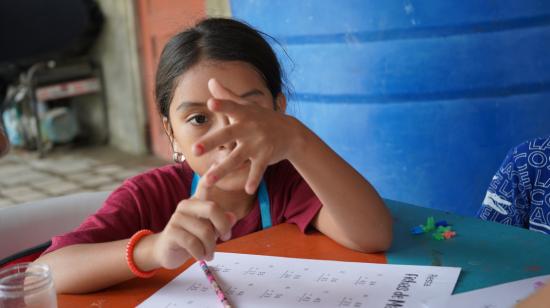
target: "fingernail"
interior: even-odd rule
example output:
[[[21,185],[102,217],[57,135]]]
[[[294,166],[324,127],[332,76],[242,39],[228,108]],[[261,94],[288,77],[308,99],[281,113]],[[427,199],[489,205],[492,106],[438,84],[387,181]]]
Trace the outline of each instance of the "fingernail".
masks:
[[[217,109],[219,107],[220,103],[219,101],[215,99],[211,99],[210,105],[211,103],[211,109]]]
[[[221,237],[221,240],[224,241],[229,241],[227,240],[231,239],[231,232],[229,232],[227,233]]]
[[[203,154],[204,150],[204,146],[202,144],[198,144],[193,147],[193,152],[195,155],[199,155]]]
[[[215,184],[213,183],[217,182],[218,178],[216,175],[212,174],[208,176],[208,180],[209,184]]]
[[[248,195],[253,195],[255,192],[255,187],[252,185],[247,185],[245,188],[246,193],[250,194]]]

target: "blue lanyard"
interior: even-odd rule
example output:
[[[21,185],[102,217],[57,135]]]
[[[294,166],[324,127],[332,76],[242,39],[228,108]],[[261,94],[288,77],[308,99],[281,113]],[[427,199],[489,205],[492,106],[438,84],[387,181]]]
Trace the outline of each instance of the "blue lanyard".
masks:
[[[270,211],[270,204],[268,192],[266,184],[262,178],[259,188],[258,193],[258,197],[260,208],[261,219],[262,225],[262,229],[266,229],[272,226]],[[192,182],[190,195],[193,196],[196,190],[200,178],[197,173],[194,173]]]

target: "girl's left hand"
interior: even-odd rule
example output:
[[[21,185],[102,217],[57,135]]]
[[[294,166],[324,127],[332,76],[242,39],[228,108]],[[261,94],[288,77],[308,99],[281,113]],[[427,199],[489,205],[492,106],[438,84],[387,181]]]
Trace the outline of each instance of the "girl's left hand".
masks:
[[[237,145],[228,156],[216,166],[210,169],[206,175],[208,184],[212,185],[217,181],[249,161],[251,165],[247,181],[245,185],[245,192],[253,194],[261,181],[264,172],[268,166],[290,157],[298,142],[298,131],[301,127],[297,120],[279,111],[262,107],[239,96],[223,86],[216,79],[209,79],[208,86],[213,98],[208,100],[207,105],[212,112],[222,113],[229,118],[229,124],[221,129],[209,133],[202,137],[194,144],[193,149],[194,154],[199,156],[216,148],[221,145],[234,143]]]

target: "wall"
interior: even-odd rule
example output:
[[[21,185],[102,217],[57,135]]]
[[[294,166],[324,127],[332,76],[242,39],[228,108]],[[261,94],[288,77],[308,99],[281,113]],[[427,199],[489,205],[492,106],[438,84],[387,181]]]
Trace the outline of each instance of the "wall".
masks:
[[[509,0],[493,1],[466,0],[462,1],[368,1],[292,0],[266,1],[241,0],[231,2],[231,10],[234,17],[245,20],[280,41],[292,60],[278,50],[295,91],[291,99],[292,112],[305,123],[372,182],[384,197],[473,216],[480,205],[489,181],[510,147],[526,139],[550,133],[550,56],[550,2]]]
[[[231,10],[229,0],[206,0],[205,2],[206,8],[206,12],[207,16],[214,17],[231,17]]]
[[[148,153],[147,144],[145,106],[141,84],[141,74],[139,66],[137,35],[137,25],[133,1],[123,1],[97,0],[105,16],[104,28],[92,52],[94,57],[102,64],[105,81],[109,126],[109,140],[110,144],[123,151],[134,154]],[[95,114],[98,109],[94,108]]]

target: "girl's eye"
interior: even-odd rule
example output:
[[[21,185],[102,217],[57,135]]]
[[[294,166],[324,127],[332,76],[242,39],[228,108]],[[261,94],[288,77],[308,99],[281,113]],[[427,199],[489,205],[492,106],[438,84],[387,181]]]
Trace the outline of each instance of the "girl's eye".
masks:
[[[199,114],[191,117],[186,121],[194,125],[200,125],[204,124],[208,122],[208,118],[204,115]]]

